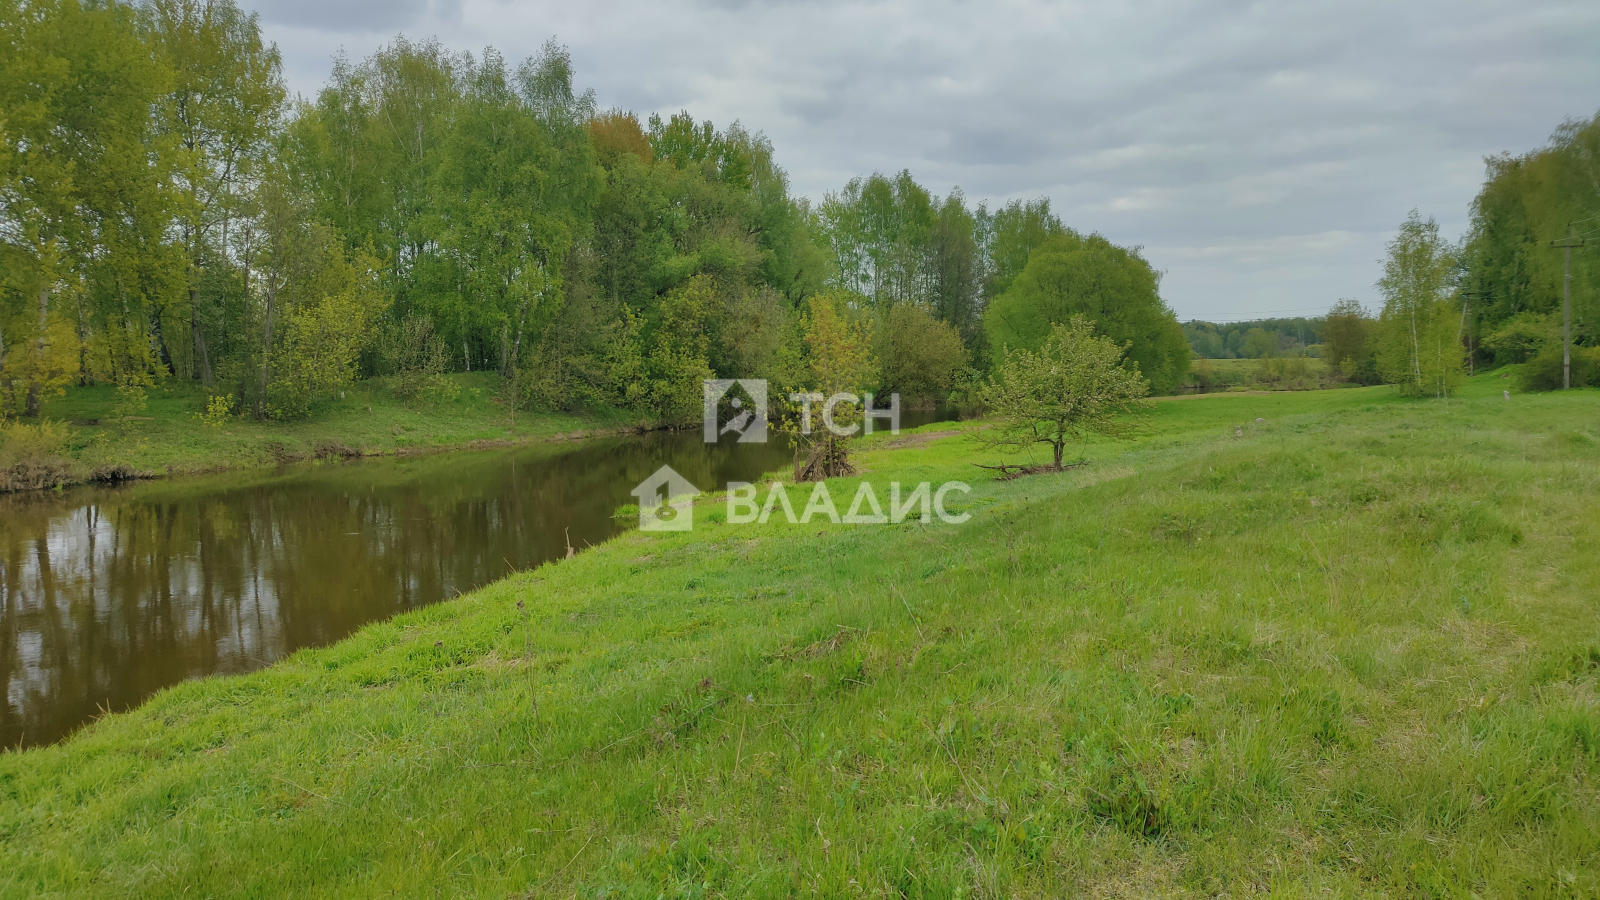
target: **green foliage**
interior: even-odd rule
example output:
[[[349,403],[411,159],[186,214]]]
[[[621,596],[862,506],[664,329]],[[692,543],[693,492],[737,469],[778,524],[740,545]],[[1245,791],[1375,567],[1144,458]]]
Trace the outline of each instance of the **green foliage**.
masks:
[[[991,300],[1009,290],[1012,283],[1025,269],[1034,251],[1068,231],[1051,209],[1048,197],[1030,201],[1013,200],[988,217],[986,234],[990,257],[984,295]]]
[[[1255,390],[1316,390],[1348,385],[1348,376],[1322,358],[1297,356],[1280,356],[1258,360],[1201,358],[1192,361],[1186,384],[1198,393]]]
[[[1254,359],[1277,356],[1279,351],[1280,335],[1275,331],[1267,331],[1259,327],[1252,327],[1246,334],[1242,348],[1243,356]]]
[[[513,444],[584,432],[602,434],[639,424],[639,417],[599,404],[577,415],[551,410],[509,417],[504,378],[496,372],[445,373],[437,384],[408,399],[397,395],[391,377],[368,379],[317,399],[303,416],[285,419],[257,418],[254,409],[235,391],[220,392],[184,379],[170,379],[147,388],[146,410],[132,419],[119,420],[115,413],[120,400],[114,384],[69,388],[64,396],[45,401],[44,416],[68,424],[68,457],[73,463],[68,483],[84,482],[100,470],[126,475],[182,475],[225,470],[281,466],[285,461],[314,457],[319,447],[343,445],[366,455],[383,455],[420,448],[459,449],[484,441]],[[198,417],[213,403],[232,404],[218,427],[201,427]]]
[[[1324,321],[1325,347],[1324,357],[1335,370],[1346,378],[1360,384],[1378,384],[1376,353],[1376,324],[1360,303],[1352,299],[1341,299],[1330,310]]]
[[[936,318],[920,304],[902,303],[892,307],[879,325],[877,355],[881,368],[881,388],[887,392],[897,392],[909,400],[942,400],[951,392],[957,377],[966,369],[967,355],[959,334],[954,327]]]
[[[1545,348],[1524,364],[1518,374],[1518,383],[1522,390],[1537,391],[1559,390],[1563,388],[1563,358],[1560,344]],[[1572,388],[1589,387],[1600,387],[1600,347],[1588,347],[1574,346],[1570,352],[1570,383]]]
[[[1275,344],[1270,343],[1261,349],[1283,355],[1299,355],[1325,340],[1325,319],[1294,317],[1251,320],[1220,324],[1195,320],[1183,324],[1184,335],[1193,353],[1198,357],[1216,359],[1234,359],[1250,356],[1245,350],[1245,343],[1252,331],[1260,329],[1275,338]]]
[[[196,415],[202,426],[215,429],[220,429],[229,423],[235,416],[237,404],[237,398],[230,394],[217,394],[207,397],[204,410]]]
[[[169,148],[172,221],[166,225],[178,237],[170,251],[183,262],[170,292],[156,300],[154,314],[188,340],[174,345],[163,335],[167,359],[209,387],[230,349],[241,343],[243,329],[230,329],[242,306],[231,289],[238,274],[230,257],[240,249],[228,244],[250,233],[238,225],[251,214],[251,187],[282,121],[286,95],[277,48],[263,40],[256,17],[240,10],[233,0],[150,0],[139,7],[139,37],[162,70],[164,90],[146,127]]]
[[[1143,376],[1122,366],[1125,349],[1106,336],[1095,335],[1093,325],[1083,316],[1074,316],[1065,323],[1054,325],[1039,350],[1008,349],[997,365],[985,396],[986,407],[999,424],[980,433],[980,439],[994,446],[1021,449],[1039,442],[1052,447],[1054,468],[1061,469],[1065,445],[1095,435],[1120,439],[1134,433],[1137,414],[1146,408],[1140,401],[1150,390]]]
[[[1465,375],[1459,303],[1450,296],[1456,254],[1439,236],[1437,223],[1431,218],[1424,222],[1414,209],[1388,246],[1383,276],[1378,284],[1386,302],[1378,320],[1377,369],[1386,382],[1396,385],[1402,393],[1413,396],[1447,396],[1458,387]]]
[[[57,0],[43,3],[0,3],[0,195],[6,199],[0,206],[0,417],[18,413],[38,416],[40,403],[75,376],[87,382],[101,357],[78,352],[90,328],[119,312],[122,320],[100,332],[122,338],[108,344],[108,364],[126,367],[127,333],[146,310],[141,302],[146,281],[160,280],[170,260],[160,252],[162,228],[171,206],[168,181],[176,148],[150,128],[150,111],[158,102],[165,74],[140,44],[130,7]]]
[[[289,101],[277,50],[235,0],[156,0],[132,6],[52,0],[43,4],[0,4],[1,191],[7,196],[0,242],[0,415],[34,414],[68,382],[148,385],[170,375],[237,398],[240,410],[262,420],[302,418],[361,378],[388,374],[408,399],[447,387],[446,372],[496,370],[511,408],[573,409],[621,404],[638,417],[682,424],[695,376],[788,378],[805,351],[802,318],[813,295],[851,289],[868,298],[860,313],[881,323],[882,370],[908,392],[945,395],[962,361],[984,371],[991,353],[980,310],[1019,276],[1041,246],[1068,233],[1044,200],[973,209],[959,189],[935,198],[906,172],[855,179],[815,209],[792,194],[765,136],[679,114],[664,117],[596,110],[592,93],[578,89],[570,53],[552,42],[522,63],[400,37],[363,61],[340,57],[313,100]],[[396,339],[427,358],[396,364]],[[347,269],[376,273],[351,293]],[[1163,377],[1136,345],[1134,356],[1158,384]],[[930,314],[894,313],[903,302]]]
[[[75,467],[68,458],[68,428],[62,423],[42,420],[36,423],[28,423],[0,421],[0,492],[43,489],[71,483],[76,479]]]
[[[934,197],[905,170],[890,178],[879,173],[851,180],[842,191],[829,193],[817,211],[818,234],[829,250],[838,286],[868,298],[882,315],[898,303],[922,303],[938,318],[956,328],[967,345],[976,348],[983,342],[979,315],[986,277],[996,260],[989,251],[992,219],[984,206],[970,211],[959,188],[943,198]],[[1024,257],[1030,248],[1012,248]]]
[[[1313,376],[1311,361],[1303,357],[1280,357],[1275,356],[1259,359],[1255,365],[1255,376],[1257,381],[1283,389],[1305,389]]]
[[[886,308],[895,303],[923,300],[924,263],[935,218],[934,198],[911,178],[909,171],[902,171],[891,179],[877,172],[867,178],[854,178],[839,193],[830,193],[819,208],[822,232],[831,247],[840,286],[871,299],[874,304]]]
[[[284,339],[276,369],[276,376],[269,386],[268,411],[275,419],[304,415],[313,401],[320,397],[329,398],[354,382],[358,358],[370,339],[377,306],[371,287],[352,284],[312,301],[297,305],[287,316]]]
[[[1078,315],[1086,317],[1100,333],[1127,346],[1127,362],[1138,369],[1155,393],[1171,393],[1179,385],[1188,366],[1189,350],[1180,326],[1159,295],[1157,274],[1136,250],[1118,247],[1099,235],[1083,236],[1070,231],[1039,246],[1008,290],[990,303],[983,316],[990,343],[994,348],[1038,349],[1055,327]]]
[[[848,457],[850,437],[836,433],[824,423],[827,399],[842,394],[860,396],[879,380],[878,364],[872,353],[873,325],[859,295],[837,290],[810,297],[800,322],[798,346],[791,346],[783,377],[776,382],[776,396],[769,396],[769,414],[776,429],[788,433],[797,446],[796,481],[818,481],[854,472]],[[834,406],[830,416],[835,427],[851,433],[862,427],[864,416],[862,405],[842,402]]]
[[[328,398],[354,382],[361,353],[373,344],[379,316],[387,305],[377,282],[378,261],[364,251],[347,252],[329,227],[318,225],[305,226],[292,221],[283,223],[286,233],[273,240],[266,275],[266,326],[263,332],[258,411],[276,419],[305,416],[316,397]]]
[[[631,310],[624,310],[624,322],[610,360],[610,380],[619,386],[620,404],[663,422],[683,426],[697,420],[702,413],[703,381],[714,376],[707,359],[710,348],[710,323],[720,304],[714,281],[708,276],[696,276],[663,298],[657,310],[658,320],[652,324]]]
[[[1544,348],[1560,342],[1560,324],[1557,316],[1549,313],[1543,314],[1524,311],[1508,318],[1494,330],[1482,338],[1479,347],[1490,352],[1496,364],[1512,364],[1526,362]]]
[[[426,316],[410,315],[400,320],[385,323],[379,327],[377,349],[382,365],[381,371],[389,377],[389,384],[396,395],[407,401],[419,398],[446,401],[454,399],[460,388],[448,375],[449,353],[442,339],[434,332],[432,320]]]
[[[129,382],[115,386],[118,402],[113,408],[112,413],[115,418],[123,419],[143,413],[147,407],[148,395],[145,385],[135,382]]]
[[[1550,244],[1570,233],[1590,233],[1600,212],[1600,114],[1590,118],[1569,120],[1556,129],[1546,146],[1519,156],[1505,153],[1487,159],[1486,179],[1472,206],[1472,225],[1462,247],[1462,287],[1472,293],[1469,333],[1487,338],[1522,316],[1561,315],[1565,254]],[[1578,344],[1600,345],[1600,248],[1591,237],[1590,243],[1571,252],[1574,338]]]
[[[877,362],[872,355],[872,323],[851,294],[835,291],[816,295],[809,299],[802,321],[807,378],[805,389],[829,395],[840,393],[859,393],[878,380]]]

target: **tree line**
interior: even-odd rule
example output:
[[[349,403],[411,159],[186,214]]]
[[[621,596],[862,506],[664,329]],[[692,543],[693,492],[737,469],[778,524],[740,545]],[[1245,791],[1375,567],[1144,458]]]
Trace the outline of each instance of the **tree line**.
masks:
[[[1390,244],[1378,287],[1385,300],[1381,314],[1371,319],[1352,301],[1336,307],[1326,326],[1340,331],[1341,347],[1323,355],[1342,359],[1346,368],[1366,372],[1416,395],[1445,395],[1477,367],[1517,365],[1522,388],[1548,390],[1564,387],[1563,343],[1570,334],[1570,382],[1573,387],[1600,386],[1600,270],[1595,237],[1600,234],[1600,114],[1588,119],[1569,121],[1558,127],[1547,145],[1520,156],[1504,153],[1486,159],[1486,180],[1472,203],[1469,230],[1458,242],[1443,237],[1436,222],[1413,211]],[[1568,263],[1561,243],[1579,243],[1570,256],[1570,315],[1564,312]]]
[[[865,346],[864,387],[938,400],[977,382],[1004,348],[1038,349],[1054,327],[1079,314],[1120,346],[1156,393],[1175,389],[1189,358],[1181,329],[1159,295],[1157,274],[1139,252],[1066,227],[1043,199],[995,206],[930,193],[908,174],[861,176],[815,203],[794,194],[767,138],[740,126],[598,108],[593,93],[579,90],[569,54],[554,41],[523,62],[398,38],[365,60],[340,59],[314,99],[289,96],[277,51],[232,0],[0,0],[0,415],[38,415],[42,399],[70,384],[112,383],[132,397],[169,378],[204,385],[210,416],[298,417],[357,378],[382,377],[405,397],[450,393],[452,372],[497,371],[516,407],[620,406],[659,422],[686,420],[698,412],[702,377],[765,377],[795,387],[818,381],[819,328],[844,324]]]
[[[1200,320],[1192,320],[1183,324],[1184,335],[1195,357],[1212,359],[1268,358],[1281,355],[1293,356],[1302,355],[1323,342],[1323,320],[1319,317],[1293,317],[1289,318],[1266,318],[1229,323],[1216,323]]]
[[[1360,384],[1393,383],[1403,392],[1421,396],[1449,394],[1464,376],[1481,367],[1517,365],[1524,389],[1547,390],[1563,386],[1563,331],[1570,326],[1572,386],[1600,385],[1600,191],[1600,116],[1561,124],[1547,145],[1520,156],[1504,153],[1486,159],[1486,180],[1472,203],[1469,230],[1458,242],[1444,238],[1435,220],[1413,211],[1389,244],[1377,287],[1384,303],[1376,317],[1355,300],[1339,300],[1325,317],[1263,320],[1224,325],[1191,320],[1182,327],[1193,355],[1202,358],[1267,358],[1316,352],[1343,378]],[[1570,324],[1564,321],[1567,261],[1563,243],[1572,243]]]

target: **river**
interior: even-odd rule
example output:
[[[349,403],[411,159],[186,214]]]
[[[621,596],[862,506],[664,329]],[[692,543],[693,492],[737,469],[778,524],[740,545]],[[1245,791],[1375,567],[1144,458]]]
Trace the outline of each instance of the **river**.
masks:
[[[624,529],[612,513],[634,500],[629,491],[664,464],[705,490],[720,490],[728,481],[750,481],[789,464],[792,454],[785,442],[706,445],[697,431],[409,457],[364,460],[0,497],[0,748],[35,746],[59,740],[103,712],[130,709],[162,688],[190,678],[253,671],[304,647],[332,644],[367,623],[464,593],[519,571],[601,542]],[[950,417],[929,411],[904,414],[903,427]]]

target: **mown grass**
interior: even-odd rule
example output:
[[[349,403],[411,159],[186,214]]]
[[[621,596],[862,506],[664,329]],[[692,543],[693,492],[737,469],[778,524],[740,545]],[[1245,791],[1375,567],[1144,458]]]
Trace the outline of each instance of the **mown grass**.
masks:
[[[62,462],[81,482],[99,471],[148,475],[180,474],[264,466],[322,456],[373,455],[428,451],[612,431],[635,424],[619,411],[601,410],[585,415],[519,411],[514,414],[503,400],[500,379],[493,372],[451,375],[461,390],[452,399],[404,401],[392,394],[380,379],[362,382],[346,390],[342,398],[321,401],[307,418],[280,422],[233,416],[215,427],[201,423],[207,395],[199,386],[173,381],[149,391],[145,408],[124,416],[118,407],[121,400],[112,386],[74,387],[43,405],[42,418],[69,426]]]
[[[735,526],[709,501],[691,534],[629,533],[598,549],[381,625],[253,675],[184,684],[55,746],[0,756],[0,893],[7,896],[992,897],[1207,895],[1593,896],[1600,892],[1600,613],[1599,609],[1600,391],[1500,399],[1501,382],[1482,377],[1450,403],[1397,401],[1385,388],[1159,401],[1148,435],[1131,445],[1091,444],[1087,468],[999,484],[969,463],[985,459],[969,436],[879,438],[860,461],[873,482],[961,479],[973,484],[966,524]],[[850,497],[859,479],[839,479],[834,497]]]

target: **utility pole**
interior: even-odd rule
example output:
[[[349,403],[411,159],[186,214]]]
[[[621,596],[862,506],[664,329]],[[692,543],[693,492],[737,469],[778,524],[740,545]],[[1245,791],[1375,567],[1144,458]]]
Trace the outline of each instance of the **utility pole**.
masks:
[[[1572,223],[1569,222],[1566,239],[1552,242],[1552,246],[1564,249],[1565,263],[1563,317],[1563,390],[1570,389],[1571,304],[1571,252],[1574,247],[1582,247],[1586,240],[1572,238]]]
[[[1471,332],[1466,329],[1470,318],[1469,314],[1470,298],[1477,297],[1487,300],[1492,297],[1491,292],[1484,290],[1464,290],[1459,292],[1463,300],[1463,307],[1461,331],[1467,347],[1469,356],[1469,376],[1475,374],[1475,349],[1473,345]]]

